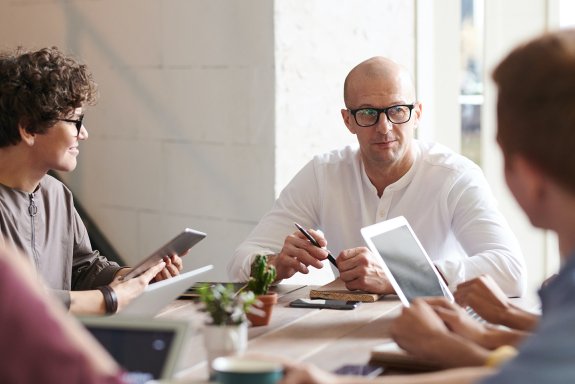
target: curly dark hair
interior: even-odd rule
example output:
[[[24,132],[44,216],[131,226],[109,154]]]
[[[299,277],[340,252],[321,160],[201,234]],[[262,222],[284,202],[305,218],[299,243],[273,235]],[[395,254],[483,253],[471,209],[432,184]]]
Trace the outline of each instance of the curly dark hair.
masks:
[[[0,53],[0,147],[4,147],[18,144],[21,139],[18,127],[21,123],[29,133],[44,133],[56,123],[57,119],[70,115],[74,109],[87,105],[95,105],[97,98],[97,88],[87,67],[70,57],[66,56],[55,47],[41,49],[37,51],[25,51],[19,48],[14,52]]]

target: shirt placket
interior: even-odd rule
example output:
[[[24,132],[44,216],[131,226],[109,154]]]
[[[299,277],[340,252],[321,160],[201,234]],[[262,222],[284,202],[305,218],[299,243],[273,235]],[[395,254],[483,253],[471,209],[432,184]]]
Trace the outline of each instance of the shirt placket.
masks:
[[[379,201],[376,213],[376,222],[380,222],[388,219],[388,215],[390,210],[393,196],[393,191],[385,189]]]

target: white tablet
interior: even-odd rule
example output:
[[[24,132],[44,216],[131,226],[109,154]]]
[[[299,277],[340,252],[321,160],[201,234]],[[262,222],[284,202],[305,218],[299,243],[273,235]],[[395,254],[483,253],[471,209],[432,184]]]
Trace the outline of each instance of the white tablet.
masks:
[[[411,300],[418,297],[443,296],[453,301],[453,296],[433,263],[422,246],[405,217],[401,216],[362,228],[361,233],[367,245],[374,254],[379,256],[383,262],[383,269],[403,304],[408,307]]]
[[[205,233],[188,228],[185,228],[182,232],[169,241],[146,258],[133,267],[123,278],[125,280],[138,276],[153,266],[159,263],[164,257],[175,254],[179,256],[183,256],[193,246],[206,237]]]

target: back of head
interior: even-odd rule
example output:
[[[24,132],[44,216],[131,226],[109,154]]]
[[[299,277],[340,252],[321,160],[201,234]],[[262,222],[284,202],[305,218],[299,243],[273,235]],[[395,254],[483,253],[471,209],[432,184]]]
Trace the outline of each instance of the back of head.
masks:
[[[69,114],[76,108],[96,103],[96,86],[86,66],[63,54],[56,47],[30,52],[19,49],[14,52],[0,53],[0,148],[17,144],[20,140],[18,125],[23,124],[28,132],[43,133],[60,118]]]
[[[495,69],[493,77],[498,86],[499,91],[497,108],[498,120],[498,130],[497,137],[506,158],[519,153],[569,191],[575,192],[575,30],[563,30],[558,32],[546,34],[515,49]]]

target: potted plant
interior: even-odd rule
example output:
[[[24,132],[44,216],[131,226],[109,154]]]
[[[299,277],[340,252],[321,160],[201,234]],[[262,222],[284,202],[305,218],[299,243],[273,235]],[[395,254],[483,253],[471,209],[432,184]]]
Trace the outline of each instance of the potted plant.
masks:
[[[257,255],[252,263],[250,277],[244,290],[253,292],[256,298],[256,304],[248,311],[247,316],[253,326],[259,326],[269,324],[273,307],[277,302],[277,292],[269,292],[269,288],[276,278],[276,270],[274,266],[268,264],[266,256],[261,255]]]
[[[210,378],[214,375],[212,364],[213,360],[217,357],[243,353],[247,346],[247,319],[246,314],[255,301],[255,296],[253,292],[249,291],[240,291],[236,292],[232,284],[223,285],[221,284],[204,284],[199,287],[199,294],[200,300],[203,305],[202,311],[206,312],[209,316],[209,320],[204,327],[204,344],[207,353]]]

